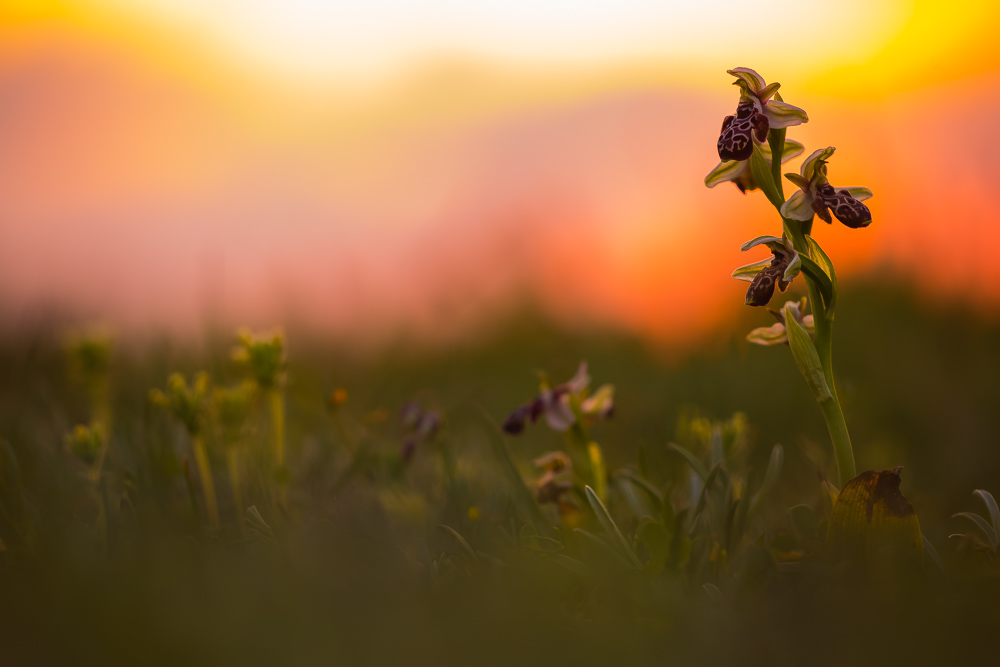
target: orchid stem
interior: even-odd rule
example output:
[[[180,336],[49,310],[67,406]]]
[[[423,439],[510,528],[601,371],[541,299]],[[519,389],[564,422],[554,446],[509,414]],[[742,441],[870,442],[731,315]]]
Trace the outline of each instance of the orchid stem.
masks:
[[[823,301],[818,284],[808,275],[802,274],[806,280],[809,300],[814,321],[815,332],[814,343],[831,396],[825,397],[817,396],[832,441],[841,488],[857,475],[853,449],[842,408],[837,393],[834,378],[832,362],[832,328],[834,316],[823,307]],[[809,256],[809,246],[805,236],[811,229],[812,221],[804,222],[783,217],[783,226],[797,251],[802,254]],[[775,153],[772,143],[772,151],[776,162],[780,162],[780,153]]]

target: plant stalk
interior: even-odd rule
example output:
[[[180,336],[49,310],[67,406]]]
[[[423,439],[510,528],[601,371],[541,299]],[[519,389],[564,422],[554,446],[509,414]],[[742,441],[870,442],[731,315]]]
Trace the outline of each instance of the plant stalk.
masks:
[[[282,393],[278,387],[272,387],[269,392],[271,418],[274,470],[278,477],[278,488],[279,500],[282,507],[287,507],[287,498],[284,433],[285,429],[285,407]]]
[[[196,435],[191,437],[196,462],[203,489],[207,515],[212,528],[217,531],[220,529],[220,522],[214,484],[209,461],[203,439],[200,435]]]

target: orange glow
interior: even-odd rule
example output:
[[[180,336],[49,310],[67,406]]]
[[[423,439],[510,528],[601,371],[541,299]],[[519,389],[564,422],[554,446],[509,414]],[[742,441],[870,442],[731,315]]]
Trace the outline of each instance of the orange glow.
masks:
[[[848,37],[823,33],[821,20],[802,24],[814,37],[794,37],[801,56],[784,54],[767,36],[766,21],[752,42],[706,51],[641,53],[608,42],[576,59],[517,52],[437,59],[430,52],[370,79],[310,77],[262,64],[208,24],[123,9],[120,2],[18,1],[0,12],[0,311],[9,317],[52,303],[132,329],[190,331],[208,315],[224,324],[269,324],[291,318],[325,331],[366,338],[402,330],[441,338],[487,325],[526,299],[568,323],[612,324],[660,340],[688,340],[740,311],[744,286],[728,277],[733,268],[752,259],[738,253],[743,240],[779,230],[773,212],[759,193],[744,197],[727,184],[708,191],[701,180],[717,161],[714,144],[721,120],[736,104],[725,66],[748,65],[781,82],[787,100],[808,109],[812,122],[789,132],[812,150],[829,144],[839,148],[830,167],[833,184],[872,187],[873,227],[856,232],[837,225],[816,232],[844,279],[881,265],[911,276],[936,295],[969,294],[989,305],[1000,301],[1000,236],[993,194],[1000,144],[993,122],[1000,99],[1000,70],[987,51],[1000,12],[995,3],[898,2]]]

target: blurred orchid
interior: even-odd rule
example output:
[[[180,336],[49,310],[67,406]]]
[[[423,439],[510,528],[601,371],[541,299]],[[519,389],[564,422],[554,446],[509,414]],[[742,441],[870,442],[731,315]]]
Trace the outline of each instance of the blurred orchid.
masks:
[[[752,174],[749,160],[728,160],[719,163],[705,178],[705,185],[710,188],[724,182],[732,182],[743,193],[755,190],[759,188]],[[787,139],[784,144],[781,160],[782,164],[801,154],[804,150],[804,146],[798,142]],[[766,144],[762,144],[760,148],[770,171],[772,162],[772,153],[770,147]]]
[[[868,226],[872,221],[870,210],[861,202],[873,196],[871,190],[863,187],[834,188],[827,179],[827,161],[833,155],[835,148],[829,147],[813,152],[802,164],[800,174],[790,173],[784,175],[799,188],[784,204],[781,209],[781,215],[787,218],[805,221],[811,220],[815,214],[828,223],[832,223],[831,212],[842,223],[851,228],[862,228]]]
[[[765,143],[770,129],[780,129],[800,124],[809,121],[805,110],[772,98],[780,87],[779,83],[766,84],[763,78],[752,69],[740,67],[727,71],[738,79],[733,83],[741,88],[740,100],[735,114],[724,119],[717,146],[720,158],[723,162],[731,160],[744,161],[749,159],[753,152],[754,139],[759,143]]]
[[[756,328],[747,335],[748,342],[764,346],[772,346],[788,343],[786,324],[786,309],[803,327],[812,338],[814,334],[814,319],[812,314],[804,315],[807,301],[804,296],[799,302],[789,302],[780,310],[766,309],[779,321],[772,326]]]
[[[783,292],[801,269],[801,258],[789,239],[770,236],[760,236],[746,243],[740,248],[743,252],[759,245],[765,245],[772,251],[772,258],[759,261],[740,267],[733,272],[732,276],[740,280],[752,282],[746,294],[746,304],[753,306],[766,306],[772,297],[776,286]]]
[[[614,389],[612,385],[603,385],[591,395],[587,396],[587,389],[590,383],[586,362],[581,362],[576,374],[569,381],[553,388],[544,379],[539,395],[526,404],[515,409],[505,420],[502,427],[505,432],[512,435],[520,434],[529,420],[533,425],[542,415],[552,430],[567,431],[577,420],[575,409],[584,417],[606,419],[612,416],[614,408]]]

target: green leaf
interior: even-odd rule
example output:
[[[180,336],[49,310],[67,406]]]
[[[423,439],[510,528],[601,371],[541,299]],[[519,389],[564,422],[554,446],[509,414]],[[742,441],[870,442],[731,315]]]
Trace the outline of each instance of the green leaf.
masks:
[[[837,302],[838,290],[837,278],[833,264],[830,259],[815,240],[810,236],[806,236],[809,250],[809,258],[816,263],[828,277],[831,285],[831,296],[826,303],[826,311],[828,317],[832,317]]]
[[[820,265],[810,258],[806,257],[800,255],[801,267],[802,271],[816,282],[819,288],[828,312],[829,314],[835,301],[835,295],[834,288],[829,276]]]
[[[771,129],[781,129],[797,125],[808,122],[808,116],[805,110],[787,103],[775,100],[772,100],[763,105],[763,111],[769,121]]]
[[[994,497],[987,491],[980,489],[974,491],[974,495],[979,496],[987,506],[996,539],[994,541],[994,548],[996,548],[1000,542],[1000,510]]]
[[[780,209],[784,201],[775,184],[770,170],[770,166],[764,156],[760,147],[755,142],[753,154],[750,159],[750,164],[751,172],[758,185],[770,201],[775,207]]]
[[[673,443],[667,444],[667,451],[672,451],[680,455],[688,463],[703,482],[707,480],[709,473],[701,462],[689,451]]]
[[[611,541],[631,562],[637,568],[641,566],[630,544],[627,542],[608,512],[604,504],[592,488],[589,485],[585,487],[585,493],[588,501],[591,507],[594,511],[605,532]]]
[[[778,444],[773,447],[771,453],[768,466],[766,470],[764,478],[758,491],[753,499],[749,510],[750,516],[755,515],[761,504],[776,483],[783,467],[784,457],[782,445]]]
[[[637,473],[627,469],[621,469],[615,473],[615,477],[629,482],[641,489],[649,496],[656,506],[658,510],[663,502],[662,495],[662,491],[649,481]]]
[[[547,556],[547,559],[586,579],[591,579],[597,575],[596,571],[589,566],[578,560],[560,553],[555,553]]]
[[[573,532],[599,554],[603,555],[606,560],[628,568],[637,567],[630,559],[618,549],[614,548],[605,540],[598,536],[583,529],[577,528]]]
[[[672,535],[662,523],[652,520],[647,520],[640,525],[637,531],[637,539],[647,548],[652,563],[661,566],[665,565],[671,554]]]
[[[832,399],[832,394],[826,380],[818,354],[812,341],[805,329],[796,321],[787,304],[784,308],[790,348],[799,369],[817,400],[821,403]]]

